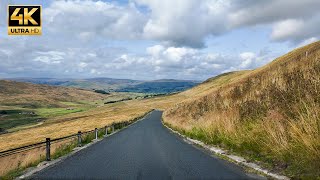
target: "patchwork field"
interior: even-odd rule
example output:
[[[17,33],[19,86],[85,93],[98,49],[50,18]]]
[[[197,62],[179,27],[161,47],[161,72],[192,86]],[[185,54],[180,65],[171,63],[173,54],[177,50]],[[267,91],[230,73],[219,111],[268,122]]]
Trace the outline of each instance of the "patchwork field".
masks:
[[[93,91],[72,88],[48,86],[49,85],[37,85],[35,84],[0,80],[0,133],[7,133],[38,126],[44,126],[49,123],[52,123],[55,119],[64,118],[65,115],[88,111],[88,110],[103,106],[109,103],[119,102],[132,99],[142,99],[151,95],[140,93],[124,93],[118,92],[103,94],[97,93]]]

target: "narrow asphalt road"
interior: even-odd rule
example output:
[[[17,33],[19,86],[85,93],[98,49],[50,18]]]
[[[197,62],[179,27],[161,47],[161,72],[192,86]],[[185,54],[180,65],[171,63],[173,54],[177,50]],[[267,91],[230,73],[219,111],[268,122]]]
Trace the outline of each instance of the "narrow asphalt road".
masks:
[[[210,153],[186,143],[179,137],[172,133],[162,125],[161,120],[162,111],[154,111],[144,118],[145,119],[112,136],[108,137],[88,148],[78,152],[63,161],[45,169],[33,175],[31,179],[145,179],[149,180],[154,179],[252,179],[254,176],[249,176],[239,167],[210,155]]]

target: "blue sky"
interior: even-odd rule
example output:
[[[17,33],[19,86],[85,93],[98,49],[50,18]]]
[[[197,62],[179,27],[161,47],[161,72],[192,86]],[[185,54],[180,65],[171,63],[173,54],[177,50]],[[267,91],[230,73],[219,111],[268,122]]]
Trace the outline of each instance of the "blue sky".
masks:
[[[83,78],[98,77],[124,78],[137,79],[157,79],[166,78],[203,80],[221,73],[232,71],[257,68],[269,62],[275,58],[300,46],[319,40],[320,29],[316,26],[320,23],[320,13],[316,7],[320,7],[320,0],[263,0],[259,1],[247,0],[175,0],[125,0],[117,1],[77,0],[45,0],[0,0],[0,78],[21,77]],[[39,37],[33,36],[8,36],[6,23],[7,19],[5,10],[8,4],[43,4],[43,35]]]

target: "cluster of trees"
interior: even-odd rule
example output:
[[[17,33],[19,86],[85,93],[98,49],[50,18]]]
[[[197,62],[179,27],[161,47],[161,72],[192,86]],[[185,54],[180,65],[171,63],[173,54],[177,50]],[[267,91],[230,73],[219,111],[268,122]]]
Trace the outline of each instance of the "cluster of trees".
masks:
[[[94,92],[102,94],[110,94],[110,93],[103,90],[94,90]]]

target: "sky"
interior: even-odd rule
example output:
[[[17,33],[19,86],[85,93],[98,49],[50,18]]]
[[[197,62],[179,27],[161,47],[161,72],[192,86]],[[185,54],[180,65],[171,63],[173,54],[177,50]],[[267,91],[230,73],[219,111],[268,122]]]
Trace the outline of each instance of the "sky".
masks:
[[[225,72],[252,69],[259,67],[292,50],[320,39],[320,0],[174,0],[57,0],[0,0],[0,78],[29,77],[64,78],[85,78],[100,77],[121,78],[142,80],[165,79],[176,79],[203,80]],[[43,32],[41,36],[8,36],[7,31],[7,4],[42,4],[42,23]]]

